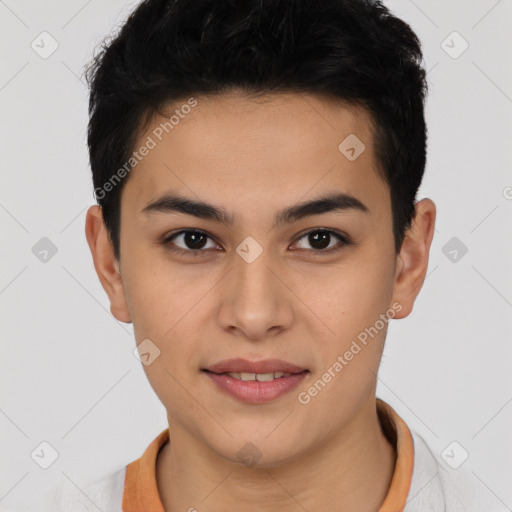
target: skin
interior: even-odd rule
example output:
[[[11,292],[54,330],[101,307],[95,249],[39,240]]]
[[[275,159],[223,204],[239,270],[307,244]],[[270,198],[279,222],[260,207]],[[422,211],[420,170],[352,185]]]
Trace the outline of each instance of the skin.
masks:
[[[311,94],[273,94],[259,100],[233,92],[214,97],[197,97],[198,105],[136,166],[123,190],[121,210],[121,260],[116,261],[97,205],[87,211],[86,234],[98,276],[110,300],[112,314],[120,321],[133,323],[137,344],[148,337],[160,348],[160,356],[144,370],[156,394],[166,408],[172,443],[164,446],[157,457],[157,482],[165,511],[196,509],[253,511],[255,502],[264,511],[331,510],[376,511],[384,501],[393,475],[396,453],[382,432],[375,405],[377,375],[388,324],[306,405],[299,403],[296,394],[309,388],[348,349],[359,333],[376,322],[393,304],[402,306],[394,319],[408,317],[425,278],[437,209],[429,198],[417,202],[415,218],[398,255],[394,249],[390,192],[377,170],[369,115],[365,110]],[[298,388],[268,404],[245,404],[219,391],[200,369],[231,356],[252,359],[281,358],[311,371]],[[350,210],[318,214],[288,225],[274,226],[274,213],[284,208],[332,191],[348,193],[367,205],[369,213]],[[146,216],[140,212],[150,202],[170,191],[208,202],[232,212],[236,220],[232,227],[184,214],[158,213]],[[175,254],[159,240],[184,228],[202,230],[210,236],[201,256]],[[352,243],[344,246],[334,235],[328,247],[340,246],[340,251],[323,254],[308,241],[307,233],[322,228],[348,234]],[[350,161],[338,150],[339,143],[353,132],[367,147],[355,161]],[[238,245],[250,235],[264,250],[256,260],[249,264],[235,252]],[[241,463],[236,453],[249,441],[257,447],[262,457],[250,468]],[[156,118],[139,139],[141,144],[165,118]],[[179,249],[193,251],[182,236],[172,240]]]

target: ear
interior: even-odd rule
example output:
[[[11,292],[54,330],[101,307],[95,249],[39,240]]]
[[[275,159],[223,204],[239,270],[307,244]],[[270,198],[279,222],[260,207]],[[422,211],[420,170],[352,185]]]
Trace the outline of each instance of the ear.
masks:
[[[86,238],[93,258],[94,266],[102,286],[109,298],[111,312],[116,319],[126,323],[130,323],[131,319],[126,300],[123,283],[121,277],[119,262],[115,257],[112,243],[108,235],[108,231],[104,225],[102,211],[100,206],[96,205],[91,207],[87,210],[85,229]]]
[[[423,284],[427,272],[430,248],[434,233],[436,214],[436,206],[430,199],[426,198],[415,204],[416,212],[410,228],[406,232],[402,246],[396,262],[395,280],[392,303],[396,302],[402,305],[402,309],[393,317],[398,319],[407,317],[413,309],[414,302]]]

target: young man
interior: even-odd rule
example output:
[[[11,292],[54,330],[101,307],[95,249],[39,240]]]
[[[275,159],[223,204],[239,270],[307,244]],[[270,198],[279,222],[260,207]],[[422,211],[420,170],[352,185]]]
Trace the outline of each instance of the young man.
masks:
[[[426,274],[437,209],[431,199],[415,200],[426,162],[426,130],[423,111],[426,85],[419,40],[407,24],[393,16],[381,3],[358,0],[206,0],[146,0],[137,7],[117,35],[95,59],[87,74],[91,87],[88,141],[97,203],[87,212],[86,233],[97,274],[110,300],[112,314],[121,322],[132,322],[144,370],[167,413],[169,428],[158,435],[139,459],[62,501],[62,509],[136,512],[329,510],[368,512],[485,510],[484,497],[473,496],[466,482],[440,462],[389,405],[376,397],[377,375],[389,321],[409,316]]]

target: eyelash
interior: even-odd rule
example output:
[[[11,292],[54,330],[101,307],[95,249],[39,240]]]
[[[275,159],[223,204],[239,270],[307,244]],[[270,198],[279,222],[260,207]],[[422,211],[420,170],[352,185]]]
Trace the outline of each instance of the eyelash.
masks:
[[[348,237],[337,232],[329,229],[316,228],[300,235],[296,240],[298,241],[307,236],[313,233],[326,233],[334,236],[342,242],[341,246],[334,247],[326,250],[322,249],[317,250],[313,249],[309,250],[305,249],[306,251],[311,252],[311,256],[315,257],[324,255],[328,255],[340,251],[344,247],[351,244],[351,242]],[[187,229],[172,234],[164,238],[161,243],[174,253],[185,255],[190,255],[194,257],[199,257],[208,251],[201,249],[193,250],[191,249],[187,250],[179,248],[173,247],[170,244],[174,238],[180,235],[188,233],[196,233],[205,236],[213,241],[213,238],[203,231],[195,229]]]

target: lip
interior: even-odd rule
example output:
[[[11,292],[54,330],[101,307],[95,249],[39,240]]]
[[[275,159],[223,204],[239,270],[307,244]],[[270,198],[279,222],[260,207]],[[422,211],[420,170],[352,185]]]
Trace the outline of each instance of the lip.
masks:
[[[245,381],[237,379],[227,374],[219,374],[203,369],[203,373],[216,384],[217,388],[232,397],[240,401],[252,404],[260,404],[272,401],[290,392],[300,384],[309,372],[308,370],[274,379],[270,381]],[[249,373],[271,373],[258,371]]]
[[[214,374],[231,373],[272,373],[279,372],[297,374],[309,370],[279,359],[269,359],[258,361],[252,361],[241,358],[235,358],[220,361],[215,364],[203,369]]]
[[[216,384],[217,388],[234,398],[247,403],[256,404],[265,403],[276,399],[286,394],[299,385],[310,371],[297,365],[278,359],[269,359],[257,361],[252,361],[242,358],[234,358],[220,361],[202,370],[205,375]],[[274,379],[270,381],[245,381],[232,377],[226,373],[274,373],[281,372],[289,375]]]

